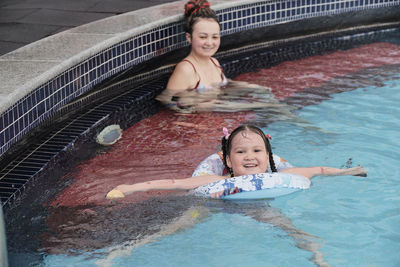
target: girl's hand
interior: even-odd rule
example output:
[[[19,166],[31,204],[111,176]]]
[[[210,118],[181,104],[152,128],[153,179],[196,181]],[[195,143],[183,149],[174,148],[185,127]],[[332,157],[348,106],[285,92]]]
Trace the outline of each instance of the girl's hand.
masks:
[[[134,185],[129,185],[121,184],[123,185],[119,185],[109,192],[107,193],[106,198],[109,199],[124,198],[125,196],[125,194],[130,194],[134,191],[133,189]]]
[[[123,193],[120,191],[116,189],[115,189],[111,190],[111,191],[107,193],[106,198],[109,199],[123,198],[125,197]]]
[[[210,196],[212,198],[220,198],[224,195],[224,191],[218,191],[220,192],[211,193]]]
[[[358,176],[363,177],[367,177],[367,172],[362,166],[358,166],[353,168],[348,169],[350,175]]]
[[[214,192],[216,193],[211,193],[210,196],[212,198],[220,198],[225,195],[230,195],[235,194],[241,192],[238,187],[236,187],[232,189],[227,189],[222,191]]]

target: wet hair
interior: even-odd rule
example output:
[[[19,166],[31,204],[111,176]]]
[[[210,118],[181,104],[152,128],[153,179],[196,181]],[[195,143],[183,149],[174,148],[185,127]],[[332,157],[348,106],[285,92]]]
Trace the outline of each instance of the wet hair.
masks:
[[[201,18],[206,19],[212,19],[219,24],[219,21],[215,12],[215,11],[210,8],[210,3],[206,0],[189,0],[185,5],[185,17],[186,21],[185,26],[185,32],[190,34],[191,35],[193,31],[194,24]]]
[[[277,172],[276,166],[273,157],[271,146],[268,139],[265,135],[263,131],[257,127],[252,125],[243,125],[238,127],[234,130],[232,132],[226,140],[225,135],[222,139],[222,143],[223,161],[224,164],[227,169],[232,177],[234,176],[233,171],[232,169],[228,167],[227,162],[227,156],[231,154],[230,153],[232,148],[232,141],[235,136],[240,133],[246,131],[250,131],[261,136],[264,142],[266,150],[269,156],[269,165],[272,171],[273,172]]]

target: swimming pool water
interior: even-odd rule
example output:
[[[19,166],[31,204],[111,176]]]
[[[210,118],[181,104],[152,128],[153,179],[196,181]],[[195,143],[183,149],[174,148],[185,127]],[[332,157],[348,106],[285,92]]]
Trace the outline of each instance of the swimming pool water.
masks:
[[[255,209],[277,209],[299,229],[315,236],[314,240],[327,263],[333,266],[398,266],[400,262],[400,223],[400,153],[398,149],[400,142],[399,136],[400,126],[400,66],[396,65],[391,76],[385,77],[385,81],[378,85],[361,87],[353,91],[332,95],[330,99],[315,105],[306,106],[299,110],[297,115],[308,122],[304,127],[286,122],[276,122],[263,129],[273,137],[272,143],[274,152],[283,157],[296,166],[324,165],[337,167],[362,165],[368,169],[368,178],[347,176],[339,177],[317,177],[313,179],[313,186],[309,189],[266,202],[272,207],[258,205]],[[71,256],[48,255],[43,262],[43,266],[98,266],[244,266],[315,266],[311,260],[312,254],[297,247],[293,239],[283,230],[268,223],[258,221],[249,216],[238,213],[215,211],[195,225],[171,235],[158,236],[151,242],[140,244],[128,242],[112,248],[112,252],[106,254]]]
[[[360,164],[368,169],[368,178],[342,177],[319,177],[313,180],[313,186],[308,192],[289,199],[277,199],[272,202],[272,206],[281,208],[284,213],[292,219],[297,226],[322,238],[325,243],[321,250],[329,263],[335,266],[398,266],[400,262],[400,197],[398,193],[400,188],[400,155],[399,151],[400,109],[398,105],[400,98],[400,75],[396,74],[380,87],[369,87],[334,95],[332,100],[322,102],[320,105],[306,107],[300,113],[300,117],[309,120],[322,131],[305,131],[301,129],[294,130],[286,125],[273,124],[269,130],[276,134],[275,145],[281,152],[290,151],[287,159],[299,166],[319,165],[346,166],[346,160],[350,158],[353,166]]]

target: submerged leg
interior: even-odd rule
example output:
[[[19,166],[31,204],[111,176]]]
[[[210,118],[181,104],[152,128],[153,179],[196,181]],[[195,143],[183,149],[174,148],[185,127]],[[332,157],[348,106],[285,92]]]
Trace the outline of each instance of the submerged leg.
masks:
[[[321,246],[320,242],[317,242],[316,239],[321,240],[320,238],[298,229],[293,225],[292,221],[278,210],[265,204],[264,208],[258,207],[255,209],[248,209],[244,214],[253,218],[258,221],[268,223],[281,229],[286,232],[289,236],[293,238],[296,243],[297,247],[313,253],[312,261],[318,266],[326,267],[331,266],[325,261],[324,261],[322,252],[319,250]]]
[[[142,246],[149,243],[158,241],[165,236],[172,235],[185,230],[192,227],[196,224],[202,221],[209,216],[209,211],[206,207],[199,205],[201,206],[194,206],[189,208],[185,211],[178,217],[168,224],[162,225],[158,231],[150,235],[140,237],[136,240],[131,240],[115,246],[108,248],[107,257],[96,262],[99,266],[113,266],[114,259],[124,257],[131,255],[133,250],[138,247]]]

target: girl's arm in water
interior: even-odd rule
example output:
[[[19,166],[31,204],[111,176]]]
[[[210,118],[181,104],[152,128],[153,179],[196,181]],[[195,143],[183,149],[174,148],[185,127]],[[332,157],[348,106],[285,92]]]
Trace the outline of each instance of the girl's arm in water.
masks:
[[[155,180],[129,185],[123,184],[118,186],[109,192],[106,197],[110,199],[115,198],[121,198],[128,194],[135,192],[154,190],[187,190],[196,188],[203,185],[225,179],[227,177],[214,175],[205,175],[193,178],[177,179],[169,179]],[[280,171],[304,176],[310,179],[315,176],[342,176],[346,175],[363,176],[367,176],[367,173],[363,167],[360,166],[352,168],[346,169],[341,169],[329,167],[308,167],[288,168]]]
[[[107,194],[106,198],[118,198],[123,197],[128,194],[135,192],[142,192],[152,190],[188,190],[196,188],[203,185],[221,180],[227,178],[223,176],[211,175],[205,175],[193,178],[177,179],[167,179],[155,180],[139,183],[129,185],[125,184],[119,185]]]
[[[302,167],[288,168],[280,171],[280,172],[284,172],[301,175],[306,177],[310,179],[314,177],[315,176],[342,176],[349,175],[366,177],[367,173],[365,169],[360,166],[346,169],[333,168],[331,167]]]

